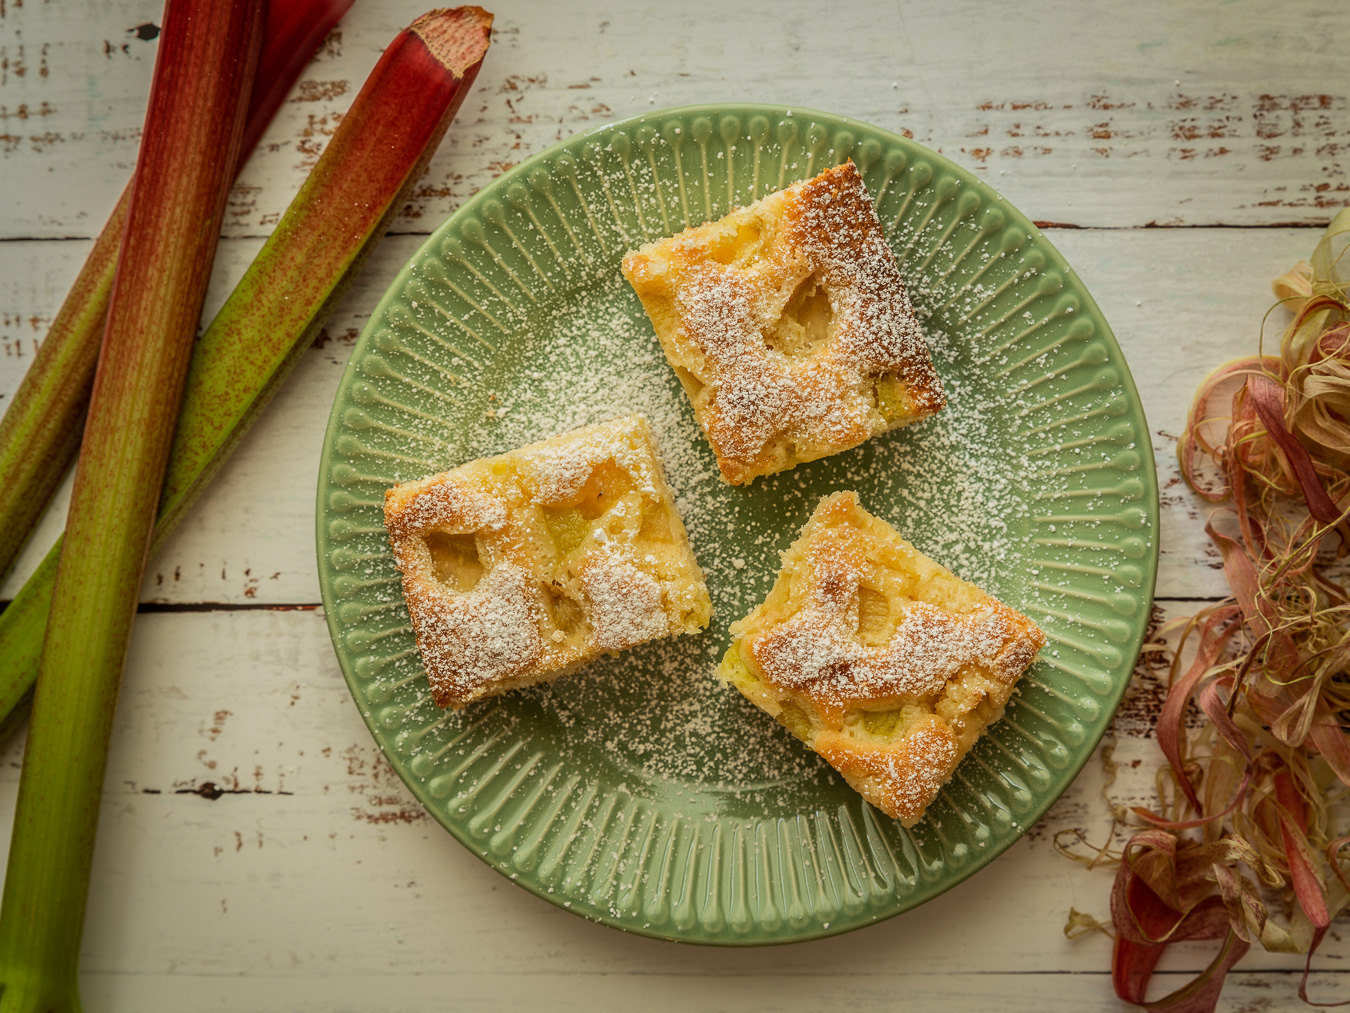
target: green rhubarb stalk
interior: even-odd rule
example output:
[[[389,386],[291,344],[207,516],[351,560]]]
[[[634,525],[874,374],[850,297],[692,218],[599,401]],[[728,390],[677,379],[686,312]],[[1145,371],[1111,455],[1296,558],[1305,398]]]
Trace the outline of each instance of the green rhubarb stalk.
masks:
[[[406,199],[473,82],[489,42],[491,15],[474,6],[427,14],[393,40],[300,191],[253,264],[197,344],[152,546],[157,548],[239,440],[322,325],[326,315]],[[0,736],[22,724],[36,673],[60,548],[58,542],[0,617]]]
[[[0,419],[0,579],[8,571],[45,510],[78,451],[132,188],[129,183],[87,258],[9,406]],[[315,50],[355,0],[271,0],[264,22],[263,42],[236,171],[241,168]]]
[[[263,0],[171,0],[166,9],[134,184],[73,491],[24,761],[0,916],[0,1013],[79,1009],[77,969],[97,821],[118,687],[191,353],[241,139],[260,45]]]

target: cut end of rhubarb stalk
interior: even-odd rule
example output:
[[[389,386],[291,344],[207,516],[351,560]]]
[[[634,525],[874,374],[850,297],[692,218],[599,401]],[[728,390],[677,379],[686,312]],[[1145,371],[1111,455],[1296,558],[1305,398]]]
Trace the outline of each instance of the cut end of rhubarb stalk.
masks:
[[[129,186],[91,251],[7,410],[0,403],[0,577],[8,571],[78,453],[130,198]],[[313,53],[355,0],[277,0],[269,5],[265,17],[264,42],[251,95],[250,110],[239,154],[240,165],[248,157]],[[0,667],[0,714],[6,714],[5,701],[27,693],[11,678],[13,657],[0,633],[0,656],[7,664]],[[0,741],[9,721],[0,715]]]
[[[475,7],[430,12],[393,39],[267,244],[196,346],[172,459],[166,480],[155,544],[170,531],[245,432],[322,323],[326,313],[403,205],[471,86],[490,40],[491,15]],[[35,573],[0,617],[0,744],[16,723],[15,710],[31,697],[53,595],[57,559],[53,556]],[[333,12],[343,10],[351,0],[275,0],[269,14],[277,34],[268,50],[282,57],[291,51],[280,39],[304,36],[295,46],[312,46],[321,27],[301,7]],[[80,340],[97,340],[104,311],[101,304],[95,314],[100,326],[85,329]],[[2,561],[7,511],[0,495],[0,557]],[[8,476],[0,428],[0,494]],[[299,68],[299,61],[270,69],[270,79]],[[105,275],[111,288],[112,263]]]
[[[431,11],[421,16],[409,26],[408,30],[421,38],[431,54],[457,77],[463,77],[466,72],[481,61],[488,48],[493,15],[478,6],[462,6],[450,10],[442,9]]]

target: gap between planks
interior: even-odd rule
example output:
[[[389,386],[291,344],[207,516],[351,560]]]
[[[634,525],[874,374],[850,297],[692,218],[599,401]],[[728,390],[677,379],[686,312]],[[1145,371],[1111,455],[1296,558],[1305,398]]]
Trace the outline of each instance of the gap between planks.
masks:
[[[1143,224],[1114,226],[1032,220],[1032,224],[1044,232],[1065,231],[1122,232],[1146,231],[1251,230],[1325,230],[1326,222],[1294,221],[1250,224],[1210,223],[1163,223],[1152,221]],[[35,236],[0,236],[0,243],[45,242],[91,242],[97,237],[92,235]],[[265,240],[271,237],[271,232],[233,233],[222,235],[221,240]],[[387,238],[406,237],[427,237],[435,230],[419,230],[397,231],[392,230],[385,234]],[[457,209],[446,216],[446,221],[456,213]]]
[[[240,602],[234,603],[204,601],[179,603],[161,602],[142,602],[138,604],[137,613],[197,613],[247,611],[300,612],[312,612],[321,610],[322,602],[270,603]],[[0,600],[0,614],[11,604],[12,599]]]
[[[322,610],[322,602],[295,602],[273,603],[243,602],[238,603],[202,601],[173,603],[167,602],[140,602],[137,613],[192,613],[246,611],[267,611],[284,612],[295,611],[310,612]],[[1211,604],[1227,600],[1227,596],[1191,597],[1157,596],[1152,600],[1156,603],[1179,604],[1192,603],[1198,605]],[[10,605],[12,599],[0,600],[0,613]]]

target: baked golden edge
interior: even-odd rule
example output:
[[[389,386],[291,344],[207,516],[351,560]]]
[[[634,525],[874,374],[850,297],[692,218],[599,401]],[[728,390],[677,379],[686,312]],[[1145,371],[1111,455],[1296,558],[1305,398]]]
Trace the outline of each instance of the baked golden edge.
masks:
[[[752,704],[772,717],[830,763],[865,800],[906,827],[916,825],[978,738],[1000,719],[1020,677],[1045,642],[1045,635],[1032,620],[1002,604],[968,581],[960,581],[1017,619],[1024,642],[1025,663],[1019,676],[1006,684],[989,678],[989,695],[979,709],[979,726],[963,743],[937,714],[907,714],[900,737],[868,735],[861,710],[849,710],[841,728],[829,728],[811,699],[767,683],[745,640],[776,595],[785,595],[784,583],[797,567],[806,565],[806,548],[819,526],[818,518],[829,507],[847,499],[867,526],[906,545],[910,544],[890,525],[861,508],[854,493],[844,491],[823,498],[799,536],[783,554],[783,567],[768,597],[747,616],[732,625],[733,640],[717,669],[718,678],[734,687]],[[920,806],[898,805],[880,773],[909,780],[911,790],[919,781],[935,785]],[[938,770],[925,770],[924,751],[944,757]],[[950,574],[932,559],[912,549],[917,557]]]

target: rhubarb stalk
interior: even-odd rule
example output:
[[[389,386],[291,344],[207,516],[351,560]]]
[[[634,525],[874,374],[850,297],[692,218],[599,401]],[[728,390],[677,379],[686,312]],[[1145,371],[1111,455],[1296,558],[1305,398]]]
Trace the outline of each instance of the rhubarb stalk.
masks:
[[[79,461],[40,668],[41,676],[24,761],[0,918],[0,1011],[79,1009],[76,973],[108,743],[127,643],[202,304],[239,147],[260,45],[263,0],[173,0],[167,6],[134,184]]]
[[[249,426],[322,325],[326,314],[403,204],[476,77],[488,45],[492,16],[478,7],[465,7],[423,15],[389,46],[274,233],[196,346],[152,548],[158,547]],[[35,677],[61,543],[57,544],[0,617],[0,735],[13,730],[22,720]]]
[[[8,571],[50,501],[78,451],[132,188],[129,183],[87,258],[0,423],[0,579]],[[351,6],[354,0],[271,0],[264,20],[263,43],[235,173],[243,166],[315,49]]]

